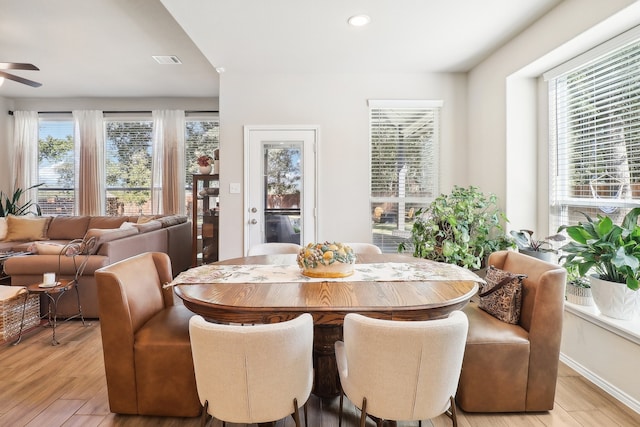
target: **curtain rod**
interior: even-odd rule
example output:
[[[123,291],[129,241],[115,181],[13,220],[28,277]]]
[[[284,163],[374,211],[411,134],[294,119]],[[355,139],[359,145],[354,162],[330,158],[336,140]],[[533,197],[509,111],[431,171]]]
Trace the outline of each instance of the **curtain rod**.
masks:
[[[153,112],[150,110],[143,110],[139,111],[103,111],[103,113],[108,114],[127,114],[142,113],[146,113],[150,114]],[[219,110],[185,110],[185,114],[204,113],[219,113]],[[72,114],[72,111],[39,111],[38,114]],[[9,110],[7,115],[12,115],[15,113],[11,110]]]

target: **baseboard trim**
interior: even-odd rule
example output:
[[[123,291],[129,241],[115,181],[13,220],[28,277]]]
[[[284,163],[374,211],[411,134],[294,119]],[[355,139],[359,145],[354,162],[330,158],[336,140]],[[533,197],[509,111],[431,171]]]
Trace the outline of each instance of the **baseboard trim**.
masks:
[[[587,369],[577,362],[561,353],[560,356],[560,360],[568,366],[580,374],[595,385],[640,415],[640,401],[633,398],[626,393]]]

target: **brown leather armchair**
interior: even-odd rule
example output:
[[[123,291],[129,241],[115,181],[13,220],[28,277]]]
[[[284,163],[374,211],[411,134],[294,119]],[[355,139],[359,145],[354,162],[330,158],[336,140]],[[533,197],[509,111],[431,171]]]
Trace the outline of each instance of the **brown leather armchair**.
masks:
[[[456,399],[459,407],[468,412],[523,412],[553,410],[562,330],[566,270],[557,265],[512,251],[501,251],[491,254],[487,264],[515,273],[524,273],[529,277],[523,280],[522,314],[519,324],[513,325],[502,322],[479,308],[474,301],[463,310],[469,318],[469,331]]]
[[[194,314],[182,305],[174,305],[172,289],[163,289],[162,284],[172,280],[171,260],[165,253],[153,252],[138,255],[99,269],[95,272],[109,404],[112,412],[126,414],[193,417],[199,415],[201,408],[197,393],[189,334],[189,320]]]

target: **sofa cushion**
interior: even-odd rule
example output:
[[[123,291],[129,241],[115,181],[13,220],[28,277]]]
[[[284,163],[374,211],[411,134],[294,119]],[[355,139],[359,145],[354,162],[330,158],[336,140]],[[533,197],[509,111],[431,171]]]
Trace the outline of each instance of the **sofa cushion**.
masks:
[[[84,236],[84,240],[87,241],[94,236],[96,239],[95,245],[89,250],[89,254],[93,255],[97,253],[101,245],[104,243],[114,240],[130,236],[138,233],[138,228],[127,228],[123,229],[119,228],[111,229],[104,229],[90,228]]]
[[[4,240],[6,237],[8,228],[7,227],[7,222],[5,217],[0,217],[0,241]]]
[[[4,241],[24,241],[47,240],[47,230],[51,217],[14,216],[10,215],[6,217],[7,221],[7,235]]]
[[[58,243],[52,242],[34,242],[29,248],[30,252],[43,255],[59,255],[65,246],[66,245]]]
[[[65,239],[70,240],[83,238],[88,228],[90,217],[88,216],[76,216],[58,215],[60,216],[53,217],[50,223],[47,233],[47,237],[50,239]]]
[[[143,233],[160,229],[162,228],[162,224],[160,221],[156,220],[152,220],[144,223],[139,223],[134,226],[140,231],[138,232]]]
[[[162,225],[163,228],[166,228],[175,225],[183,223],[187,221],[187,217],[183,215],[171,215],[167,216],[161,217],[157,219]]]
[[[91,216],[87,230],[92,229],[116,229],[120,227],[124,222],[129,221],[129,217],[125,216]]]

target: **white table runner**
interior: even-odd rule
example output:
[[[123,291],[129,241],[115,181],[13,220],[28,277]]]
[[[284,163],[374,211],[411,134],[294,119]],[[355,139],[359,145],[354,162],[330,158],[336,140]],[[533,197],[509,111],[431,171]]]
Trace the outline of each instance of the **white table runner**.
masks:
[[[181,273],[171,282],[164,285],[166,287],[182,284],[211,283],[271,283],[292,282],[363,281],[428,281],[432,280],[443,281],[472,281],[480,283],[485,283],[482,279],[474,273],[461,267],[451,264],[432,262],[402,263],[384,262],[386,263],[354,264],[354,274],[344,278],[312,278],[303,275],[298,265],[227,265],[209,264],[195,267]]]

